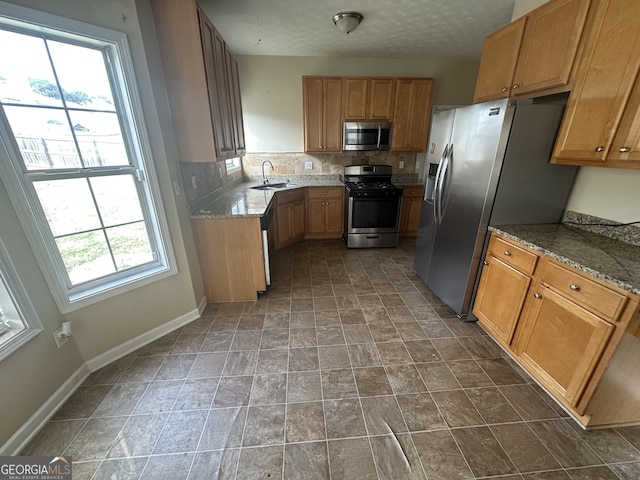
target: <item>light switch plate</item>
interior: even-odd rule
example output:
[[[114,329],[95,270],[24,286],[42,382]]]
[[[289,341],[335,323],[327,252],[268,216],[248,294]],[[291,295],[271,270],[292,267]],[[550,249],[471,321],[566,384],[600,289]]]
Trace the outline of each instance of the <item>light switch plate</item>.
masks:
[[[309,161],[306,161],[305,164],[305,169],[308,170],[312,170],[313,168],[313,162]]]
[[[400,161],[399,163],[399,167],[400,169],[404,168],[404,161]]]

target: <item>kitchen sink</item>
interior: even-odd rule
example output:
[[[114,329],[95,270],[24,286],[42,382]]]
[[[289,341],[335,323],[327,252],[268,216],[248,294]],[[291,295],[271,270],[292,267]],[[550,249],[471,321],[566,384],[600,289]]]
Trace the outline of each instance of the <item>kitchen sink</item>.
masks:
[[[295,184],[284,182],[280,182],[282,183],[274,183],[261,185],[250,187],[250,188],[258,190],[268,190],[279,189],[287,187],[291,187],[296,186]]]

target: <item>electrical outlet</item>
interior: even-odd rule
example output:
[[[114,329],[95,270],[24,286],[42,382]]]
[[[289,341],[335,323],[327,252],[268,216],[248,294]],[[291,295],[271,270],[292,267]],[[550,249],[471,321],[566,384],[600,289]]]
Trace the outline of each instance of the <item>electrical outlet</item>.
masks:
[[[59,327],[58,329],[54,331],[52,335],[53,335],[55,341],[58,348],[60,348],[67,343],[70,337],[61,335],[62,327]]]
[[[173,185],[174,191],[176,196],[180,196],[181,194],[180,184],[177,180],[173,180]]]
[[[306,161],[305,164],[305,169],[308,170],[312,170],[313,168],[313,162],[309,161]]]
[[[197,181],[196,176],[191,176],[191,179],[192,187],[195,191],[198,188],[197,183]]]
[[[399,161],[399,168],[402,169],[404,168],[404,161]]]

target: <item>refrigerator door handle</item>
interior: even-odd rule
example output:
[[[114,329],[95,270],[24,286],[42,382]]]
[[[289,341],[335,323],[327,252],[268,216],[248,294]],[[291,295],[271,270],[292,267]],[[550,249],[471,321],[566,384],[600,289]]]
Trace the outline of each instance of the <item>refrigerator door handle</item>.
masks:
[[[442,197],[445,179],[447,174],[450,162],[451,157],[453,152],[453,145],[451,145],[446,155],[443,160],[443,166],[438,180],[437,191],[437,221],[439,225],[442,221],[442,215],[443,210],[442,205],[443,201],[443,197]]]
[[[434,219],[436,224],[439,224],[437,201],[438,203],[439,194],[438,190],[440,181],[440,177],[442,173],[443,166],[448,155],[449,145],[450,144],[446,144],[437,169],[434,184],[434,190],[432,195],[432,199],[434,211]]]

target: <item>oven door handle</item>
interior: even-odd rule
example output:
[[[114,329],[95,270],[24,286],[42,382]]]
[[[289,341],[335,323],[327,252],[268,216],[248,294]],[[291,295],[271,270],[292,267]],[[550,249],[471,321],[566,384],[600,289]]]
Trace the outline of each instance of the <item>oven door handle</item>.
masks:
[[[448,155],[449,144],[446,144],[439,163],[438,166],[434,183],[433,200],[434,219],[436,224],[439,224],[440,222],[438,215],[438,205],[439,193],[440,179],[445,161]]]
[[[442,221],[443,213],[442,203],[443,205],[443,192],[445,180],[447,175],[451,157],[453,153],[453,145],[451,145],[443,159],[443,166],[440,175],[438,183],[437,194],[437,222],[439,225]]]

